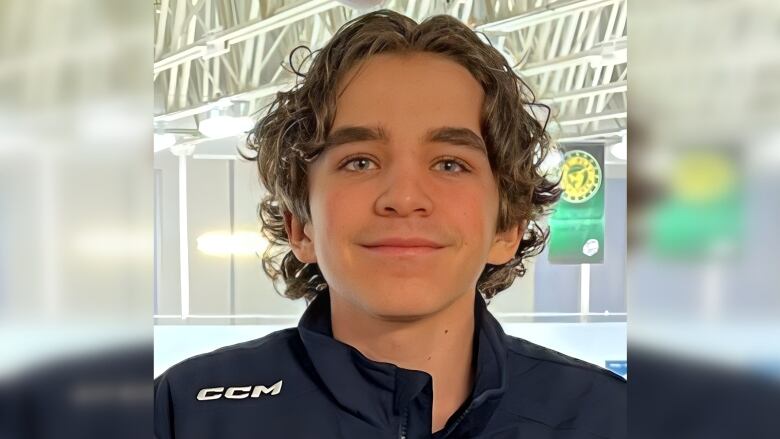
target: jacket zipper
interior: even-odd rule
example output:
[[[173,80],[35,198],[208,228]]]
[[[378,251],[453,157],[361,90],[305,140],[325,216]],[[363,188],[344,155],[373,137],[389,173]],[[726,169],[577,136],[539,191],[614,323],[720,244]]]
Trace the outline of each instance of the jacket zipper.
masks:
[[[472,407],[468,407],[456,420],[450,427],[444,437],[448,437],[457,428],[460,423],[467,415],[470,411]]]
[[[399,439],[407,439],[407,432],[408,412],[408,406],[404,408],[403,413],[401,420],[399,435]]]
[[[466,417],[470,410],[470,407],[469,407],[461,414],[454,424],[454,427],[457,427],[464,418]]]

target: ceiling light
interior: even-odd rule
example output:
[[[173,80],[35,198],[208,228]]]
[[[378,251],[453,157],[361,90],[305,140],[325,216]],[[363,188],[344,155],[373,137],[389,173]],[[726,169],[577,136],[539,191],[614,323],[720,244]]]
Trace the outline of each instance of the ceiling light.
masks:
[[[628,160],[627,159],[627,143],[625,135],[619,142],[614,144],[610,146],[610,152],[614,157],[624,161]]]
[[[259,234],[255,232],[239,232],[232,234],[224,232],[209,232],[202,235],[196,239],[198,250],[206,254],[217,256],[242,255],[251,255],[264,252],[269,243]]]
[[[208,118],[200,120],[198,126],[200,133],[209,138],[222,138],[240,135],[252,129],[254,125],[252,118],[245,116],[248,112],[248,102],[244,101],[234,101],[229,98],[223,98],[216,102],[208,114]]]
[[[251,118],[244,116],[239,117],[223,115],[217,115],[201,121],[199,125],[198,130],[205,136],[211,138],[223,138],[241,134],[250,130],[253,126],[253,122]]]
[[[154,153],[172,147],[176,142],[176,138],[174,134],[170,133],[160,133],[162,134],[154,133]]]

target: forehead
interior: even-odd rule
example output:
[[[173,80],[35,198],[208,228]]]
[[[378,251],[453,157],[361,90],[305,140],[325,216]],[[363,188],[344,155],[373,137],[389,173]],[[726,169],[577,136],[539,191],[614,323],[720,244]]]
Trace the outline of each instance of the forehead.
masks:
[[[480,133],[480,117],[484,96],[482,87],[466,68],[452,60],[437,54],[417,52],[402,54],[395,53],[374,55],[364,60],[346,72],[339,84],[336,113],[333,126],[350,125],[382,125],[388,127],[393,136],[398,129],[406,131],[424,131],[433,126],[462,126]]]

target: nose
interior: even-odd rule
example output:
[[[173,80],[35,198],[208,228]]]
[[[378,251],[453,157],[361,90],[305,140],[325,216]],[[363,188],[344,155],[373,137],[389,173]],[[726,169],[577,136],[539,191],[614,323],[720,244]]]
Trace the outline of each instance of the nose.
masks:
[[[411,154],[405,157],[396,159],[393,163],[385,167],[381,181],[382,190],[375,204],[378,215],[385,216],[392,215],[404,217],[418,213],[423,217],[431,214],[433,206],[433,201],[426,189],[431,186],[425,182],[431,172],[417,162]]]

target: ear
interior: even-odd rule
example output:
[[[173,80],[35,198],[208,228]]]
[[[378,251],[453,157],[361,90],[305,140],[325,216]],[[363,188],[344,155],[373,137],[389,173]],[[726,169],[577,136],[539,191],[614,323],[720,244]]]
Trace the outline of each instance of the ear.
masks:
[[[317,263],[316,256],[314,249],[313,237],[310,233],[310,223],[302,224],[290,211],[284,211],[284,220],[285,230],[292,250],[297,259],[304,263]]]
[[[494,265],[501,265],[506,263],[515,257],[527,226],[527,219],[520,223],[511,227],[503,232],[497,233],[489,252],[487,263]]]

